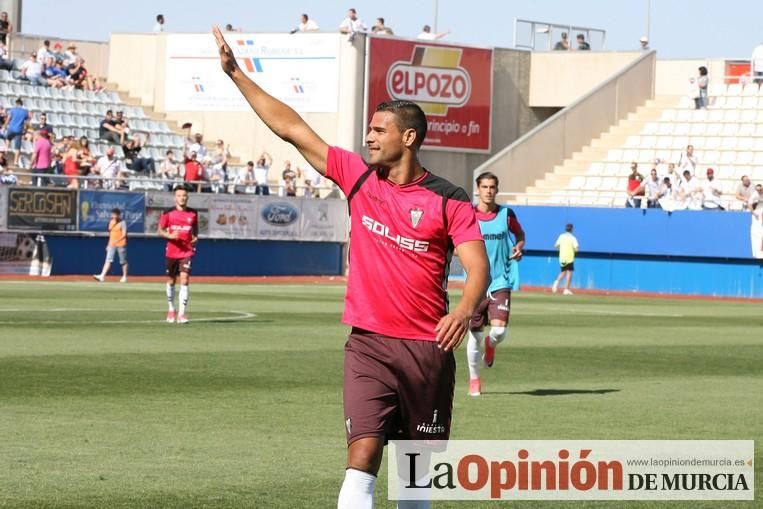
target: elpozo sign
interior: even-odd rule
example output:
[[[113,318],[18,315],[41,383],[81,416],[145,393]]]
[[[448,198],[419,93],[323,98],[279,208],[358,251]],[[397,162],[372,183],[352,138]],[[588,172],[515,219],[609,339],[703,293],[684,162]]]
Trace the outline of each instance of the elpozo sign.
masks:
[[[405,100],[417,103],[426,112],[428,123],[428,132],[423,144],[427,148],[485,152],[490,150],[493,52],[489,49],[417,41],[372,37],[370,43],[370,59],[368,85],[369,122],[378,103],[391,100]]]

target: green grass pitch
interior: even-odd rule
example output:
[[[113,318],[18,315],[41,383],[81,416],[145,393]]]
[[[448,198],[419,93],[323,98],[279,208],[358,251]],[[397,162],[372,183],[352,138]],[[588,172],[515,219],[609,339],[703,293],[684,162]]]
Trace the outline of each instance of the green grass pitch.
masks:
[[[165,324],[163,285],[145,283],[0,282],[0,508],[334,508],[344,469],[345,453],[341,392],[343,346],[348,329],[340,323],[344,287],[316,286],[192,284],[189,314],[193,322],[186,326]],[[468,398],[463,345],[457,352],[458,371],[452,439],[755,439],[756,502],[595,502],[462,502],[436,503],[435,508],[500,507],[536,508],[697,508],[726,507],[752,509],[761,501],[761,441],[763,437],[763,317],[760,304],[518,293],[513,300],[510,339],[499,347],[495,368],[484,371],[483,397]],[[386,498],[386,462],[377,485],[377,508],[395,508]]]

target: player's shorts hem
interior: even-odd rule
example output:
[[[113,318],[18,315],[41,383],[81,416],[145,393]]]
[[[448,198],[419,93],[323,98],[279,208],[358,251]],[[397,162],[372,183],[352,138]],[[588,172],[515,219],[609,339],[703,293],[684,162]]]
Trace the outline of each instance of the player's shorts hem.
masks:
[[[387,439],[386,441],[387,434],[383,432],[364,432],[352,437],[347,440],[347,445],[348,447],[357,440],[365,438],[376,437],[382,439],[386,446]]]

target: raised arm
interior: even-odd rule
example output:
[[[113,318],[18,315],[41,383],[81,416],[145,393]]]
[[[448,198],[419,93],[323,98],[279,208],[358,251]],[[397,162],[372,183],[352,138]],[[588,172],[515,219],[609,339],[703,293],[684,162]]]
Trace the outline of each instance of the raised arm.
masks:
[[[213,26],[213,32],[218,46],[222,69],[232,80],[254,111],[267,126],[278,136],[285,141],[293,145],[318,172],[325,175],[328,146],[298,114],[290,107],[267,93],[258,85],[246,76],[240,68],[231,49],[225,40],[218,26]]]

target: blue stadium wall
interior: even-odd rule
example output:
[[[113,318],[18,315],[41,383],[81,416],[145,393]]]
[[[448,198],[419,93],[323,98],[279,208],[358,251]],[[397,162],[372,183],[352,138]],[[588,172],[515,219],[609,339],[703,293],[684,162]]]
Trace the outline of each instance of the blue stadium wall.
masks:
[[[201,239],[193,264],[193,275],[229,276],[324,275],[338,275],[342,273],[342,244],[337,243],[215,239]],[[90,274],[99,272],[104,260],[107,238],[99,237],[45,234],[53,260],[53,275]],[[130,275],[164,275],[164,241],[157,238],[131,237],[128,246],[128,255]],[[112,275],[120,272],[116,262],[111,270]]]
[[[684,211],[669,213],[660,210],[614,209],[566,207],[515,206],[514,210],[527,233],[526,254],[520,265],[521,280],[524,285],[549,286],[559,271],[558,256],[554,246],[557,236],[564,231],[565,224],[572,223],[581,247],[575,265],[574,286],[587,289],[735,297],[763,297],[763,261],[752,257],[750,234],[751,214],[740,212]]]

